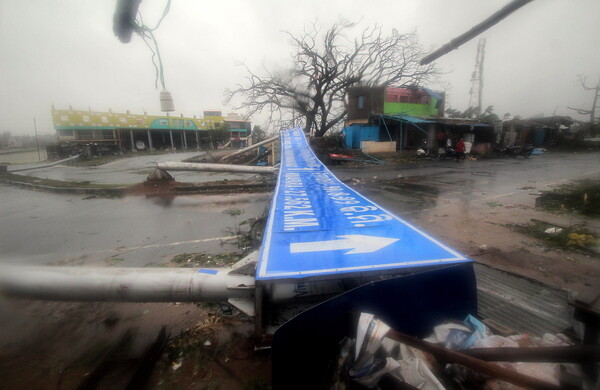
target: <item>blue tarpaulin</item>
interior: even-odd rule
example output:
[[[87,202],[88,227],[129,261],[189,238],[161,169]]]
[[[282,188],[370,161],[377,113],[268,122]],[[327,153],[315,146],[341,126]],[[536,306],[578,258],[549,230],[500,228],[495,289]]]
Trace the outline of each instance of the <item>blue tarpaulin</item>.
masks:
[[[299,278],[359,272],[363,273],[392,269],[411,268],[471,261],[465,257],[361,195],[338,180],[316,157],[308,145],[303,131],[298,127],[281,133],[282,159],[278,181],[262,245],[256,276],[257,280]]]
[[[357,125],[353,125],[343,129],[341,133],[345,134],[344,139],[344,149],[361,149],[361,141],[379,141],[379,126]]]

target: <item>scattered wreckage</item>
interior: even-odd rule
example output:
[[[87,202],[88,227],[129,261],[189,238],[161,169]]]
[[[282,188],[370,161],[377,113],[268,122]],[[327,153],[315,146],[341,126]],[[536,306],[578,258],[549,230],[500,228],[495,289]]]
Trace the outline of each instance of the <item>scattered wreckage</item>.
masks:
[[[585,340],[590,346],[572,346],[561,336],[549,336],[540,340],[523,337],[502,339],[493,336],[485,325],[474,317],[478,312],[478,292],[473,262],[406,221],[394,215],[341,182],[317,158],[310,148],[301,128],[294,128],[281,133],[281,160],[277,184],[260,252],[252,253],[230,268],[168,269],[133,268],[3,267],[0,271],[0,291],[8,295],[28,298],[73,301],[180,302],[226,302],[255,319],[256,334],[264,336],[260,345],[272,348],[273,388],[344,388],[349,382],[375,389],[384,380],[400,381],[407,388],[442,389],[448,379],[439,379],[433,372],[447,363],[467,367],[471,371],[455,370],[453,377],[481,386],[494,378],[523,387],[546,389],[565,388],[564,378],[557,374],[556,362],[583,363],[587,381],[592,384],[597,376],[597,362],[600,357],[597,341],[598,315],[592,309],[596,303],[583,303],[578,307],[579,317],[588,324]],[[554,362],[553,370],[532,368],[528,365],[492,364],[486,361]],[[494,347],[486,352],[478,347]],[[499,346],[511,346],[503,352]]]

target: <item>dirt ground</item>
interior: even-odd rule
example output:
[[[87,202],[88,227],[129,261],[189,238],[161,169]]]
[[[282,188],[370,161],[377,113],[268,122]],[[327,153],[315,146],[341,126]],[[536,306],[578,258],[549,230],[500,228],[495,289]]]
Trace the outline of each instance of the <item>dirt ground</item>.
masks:
[[[1,299],[0,307],[0,389],[30,389],[125,388],[136,375],[152,389],[269,389],[270,373],[269,351],[254,351],[253,322],[234,312],[225,314],[216,306],[168,303],[138,304],[33,302]],[[597,245],[590,250],[553,246],[518,229],[535,221],[544,221],[557,227],[584,226],[592,233],[600,236],[600,219],[566,211],[549,211],[536,208],[536,200],[543,190],[551,189],[556,183],[535,181],[506,192],[490,194],[476,187],[457,182],[449,189],[442,190],[430,179],[392,174],[387,177],[364,170],[358,179],[351,180],[352,172],[343,175],[352,187],[476,261],[531,278],[574,292],[597,287],[600,279],[600,258]],[[149,347],[157,337],[163,324],[170,336],[162,353],[154,358],[156,365],[144,366],[140,357],[148,355]]]
[[[113,389],[140,388],[140,384],[146,384],[147,388],[166,389],[265,389],[270,379],[270,362],[268,352],[254,352],[253,326],[250,320],[239,315],[225,316],[218,308],[185,303],[74,303],[1,300],[0,305],[0,316],[11,315],[10,321],[4,318],[0,339],[0,389],[77,389],[82,388]],[[163,353],[156,356],[155,367],[143,365],[149,349],[164,325],[171,337],[163,346]]]
[[[595,286],[600,292],[600,215],[596,208],[600,206],[600,171],[597,164],[599,154],[556,154],[529,159],[507,159],[471,161],[456,163],[449,161],[428,161],[415,164],[365,168],[335,168],[334,173],[353,188],[448,245],[476,261],[574,292]],[[590,233],[595,239],[584,248],[573,245],[554,245],[551,239],[547,240],[526,230],[533,225],[555,227],[567,231],[572,228]],[[541,196],[549,192],[559,197],[551,207],[540,207]],[[583,213],[570,207],[574,196],[592,212]],[[569,199],[560,200],[566,192],[573,193]]]
[[[594,287],[600,292],[600,247],[597,240],[588,248],[581,248],[577,246],[557,246],[530,234],[522,228],[537,222],[564,229],[572,226],[581,227],[600,238],[600,219],[566,211],[550,211],[535,206],[542,186],[534,184],[514,193],[488,196],[484,195],[476,201],[464,202],[460,199],[439,198],[433,206],[426,206],[413,212],[400,215],[475,261],[516,274],[528,277],[553,286],[575,292]],[[411,182],[411,179],[398,179],[385,182],[386,186],[395,185],[399,187]]]

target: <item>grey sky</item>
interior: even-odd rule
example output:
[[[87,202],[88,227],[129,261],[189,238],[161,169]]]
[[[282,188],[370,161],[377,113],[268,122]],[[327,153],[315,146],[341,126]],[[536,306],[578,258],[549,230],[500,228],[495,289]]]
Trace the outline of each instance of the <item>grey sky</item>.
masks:
[[[279,66],[289,58],[290,48],[288,39],[281,31],[299,32],[305,22],[317,20],[326,26],[340,18],[360,22],[365,26],[380,23],[388,33],[394,28],[402,32],[416,29],[423,45],[436,48],[466,30],[506,4],[509,0],[372,0],[367,2],[350,0],[232,0],[228,1],[174,0],[170,12],[156,34],[163,58],[167,88],[172,92],[177,110],[185,115],[201,115],[207,109],[232,110],[222,105],[223,91],[241,81],[244,73],[235,63],[242,61],[255,68],[262,65]],[[0,132],[9,130],[16,134],[32,133],[34,115],[40,132],[53,132],[49,107],[87,109],[159,113],[158,91],[154,88],[154,72],[149,51],[140,39],[134,36],[130,44],[121,44],[112,33],[113,1],[50,1],[0,1],[0,119]],[[600,0],[536,0],[486,32],[487,44],[485,59],[483,105],[494,105],[499,116],[509,111],[512,115],[558,114],[579,117],[566,105],[589,108],[592,95],[582,90],[576,80],[577,74],[586,74],[593,82],[600,77]],[[471,73],[474,67],[477,43],[476,39],[440,59],[438,63],[447,73],[442,80],[452,86],[448,91],[448,105],[463,110],[468,105]],[[165,0],[143,0],[141,10],[147,25],[153,25],[162,12]],[[260,118],[253,118],[255,124],[261,124]]]

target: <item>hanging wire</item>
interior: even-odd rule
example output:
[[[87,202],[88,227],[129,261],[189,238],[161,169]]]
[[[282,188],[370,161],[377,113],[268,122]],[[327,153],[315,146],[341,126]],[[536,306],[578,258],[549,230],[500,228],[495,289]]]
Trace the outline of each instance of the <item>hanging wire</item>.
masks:
[[[136,21],[134,28],[136,32],[142,39],[146,45],[150,50],[152,54],[152,63],[155,69],[156,74],[155,81],[155,88],[158,89],[158,85],[159,79],[163,90],[166,90],[163,65],[157,40],[153,33],[160,25],[168,13],[170,9],[171,0],[167,0],[162,16],[158,21],[155,27],[151,28],[145,25],[141,14],[138,10],[139,22]],[[158,60],[158,65],[156,61],[156,60]]]
[[[165,8],[161,17],[154,28],[150,29],[147,30],[151,31],[155,31],[160,25],[168,13],[170,9],[171,0],[167,0],[167,2],[165,6]]]

